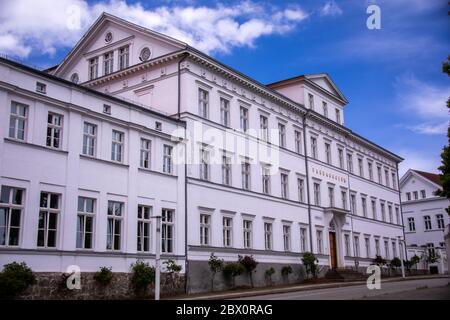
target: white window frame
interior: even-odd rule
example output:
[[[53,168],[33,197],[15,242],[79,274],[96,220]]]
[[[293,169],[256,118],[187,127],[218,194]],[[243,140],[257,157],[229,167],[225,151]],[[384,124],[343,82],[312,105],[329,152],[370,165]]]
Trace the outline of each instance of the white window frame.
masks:
[[[284,224],[286,225],[283,225],[283,243],[284,251],[286,252],[290,252],[292,248],[291,247],[291,227],[292,226]]]
[[[242,131],[247,132],[249,128],[249,109],[245,107],[241,106],[240,107],[240,127]]]
[[[151,206],[139,204],[138,206],[137,219],[137,230],[138,228],[137,237],[137,244],[136,242],[138,252],[151,252],[152,226],[152,208]],[[145,230],[147,232],[147,236],[146,234]]]
[[[279,137],[279,146],[284,148],[285,146],[286,148],[286,125],[282,123],[278,123]]]
[[[260,115],[260,139],[263,141],[269,142],[268,121],[268,117],[264,115]]]
[[[124,162],[124,140],[125,136],[124,132],[112,129],[112,133],[111,154],[111,161],[122,163]]]
[[[249,162],[243,162],[241,165],[242,186],[242,189],[247,190],[251,190],[251,166]]]
[[[142,138],[141,137],[140,154],[140,166],[141,168],[150,169],[151,167],[151,157],[152,141],[148,139]]]
[[[298,179],[297,177],[298,195],[299,202],[304,203],[305,203],[305,179],[300,177]]]
[[[204,246],[208,246],[211,245],[211,215],[209,214],[201,213],[200,216],[200,245]]]
[[[224,154],[223,156],[222,154],[222,183],[225,185],[231,186],[232,184],[232,172],[231,157]]]
[[[61,215],[61,195],[53,192],[41,191],[40,195],[39,204],[39,220],[42,214],[43,216],[44,227],[40,227],[38,222],[38,229],[37,248],[54,248],[58,247],[58,232],[59,222]],[[51,208],[51,197],[57,196],[57,208]],[[49,245],[49,233],[54,231],[54,245]],[[56,220],[54,224],[55,228],[50,230],[50,217],[53,216]],[[47,203],[44,207],[42,204],[42,196],[47,194]],[[39,245],[39,236],[40,232],[43,232],[43,245]]]
[[[0,247],[18,247],[21,243],[23,214],[24,210],[25,190],[21,188],[14,187],[2,185],[0,188],[2,194],[8,189],[7,202],[0,202],[0,209],[5,213],[4,238],[5,241],[2,245],[0,242]],[[19,216],[19,224],[14,226],[10,225],[13,221],[12,215],[13,211],[18,212]],[[11,229],[17,229],[16,234],[17,232],[17,243],[12,245],[11,236]],[[20,194],[20,203],[16,203],[17,198],[13,197],[19,192]]]
[[[210,150],[204,149],[200,149],[200,155],[199,174],[199,178],[202,180],[209,181],[210,179]]]
[[[172,159],[173,147],[169,145],[164,145],[163,148],[163,172],[166,173],[171,174],[173,169],[172,166]]]
[[[220,97],[220,108],[221,120],[221,124],[226,127],[230,127],[230,102],[229,100],[222,97]]]
[[[281,198],[286,199],[290,198],[289,197],[289,177],[288,173],[284,172],[281,172],[280,174],[281,194]]]
[[[78,197],[77,214],[77,238],[76,245],[77,249],[92,250],[94,249],[95,240],[94,242],[95,226],[96,200],[97,199],[93,198],[87,197],[81,196]],[[88,218],[91,220],[91,231],[89,232],[86,227]],[[92,211],[89,211],[87,203],[92,200]],[[87,235],[90,234],[90,246],[87,245]],[[81,242],[79,245],[78,241],[78,236],[80,236]],[[82,202],[82,206],[80,209],[80,200]]]
[[[270,168],[266,166],[262,166],[262,193],[270,195],[271,193],[271,181]]]
[[[207,119],[209,119],[209,91],[203,88],[198,88],[198,113],[200,117]]]
[[[317,138],[316,136],[312,136],[310,137],[311,151],[311,156],[312,158],[317,159],[318,157],[317,142]]]
[[[118,69],[121,70],[125,69],[129,67],[129,54],[130,50],[129,45],[126,45],[118,49]]]
[[[232,247],[233,245],[233,219],[232,217],[224,216],[222,220],[223,232],[223,246],[226,247]]]
[[[27,128],[27,122],[29,106],[25,104],[14,101],[11,101],[10,113],[9,134],[9,138],[24,141],[26,140]],[[23,124],[23,130],[19,128],[19,124]]]
[[[252,236],[253,238],[253,231],[252,233],[253,225],[253,221],[248,219],[244,219],[243,222],[243,245],[245,249],[251,249],[252,247],[253,241]]]
[[[329,142],[325,142],[324,144],[325,148],[326,162],[328,164],[332,164],[332,160],[331,143]]]
[[[82,154],[88,156],[95,157],[96,155],[97,129],[97,125],[88,122],[84,122],[83,125],[83,141]]]
[[[123,224],[124,210],[125,206],[123,202],[111,200],[108,200],[107,215],[106,249],[109,251],[120,251],[122,248],[123,234],[122,229],[123,231]],[[117,247],[116,244],[116,236],[118,238]],[[117,228],[116,222],[119,224],[118,229]]]
[[[443,214],[438,214],[436,215],[437,227],[439,229],[444,229],[445,227],[444,217]]]
[[[175,240],[174,235],[175,237],[175,225],[174,221],[175,217],[175,210],[171,209],[167,209],[163,208],[162,210],[161,227],[161,253],[174,253]],[[170,238],[168,235],[170,229]]]
[[[314,205],[316,206],[320,206],[321,204],[320,186],[320,182],[315,181],[313,184],[314,200]]]
[[[110,51],[103,54],[103,67],[104,75],[108,75],[114,72],[114,51]]]
[[[415,218],[413,217],[408,217],[408,222],[409,232],[414,232],[416,231],[415,222]]]
[[[99,59],[98,57],[94,57],[88,60],[89,77],[89,80],[92,80],[98,78],[98,67]]]
[[[264,236],[265,250],[273,250],[273,223],[271,222],[264,222]]]
[[[323,245],[323,230],[316,230],[316,235],[317,253],[319,254],[323,254],[324,250]]]
[[[295,139],[295,152],[298,154],[302,154],[302,132],[298,130],[296,130],[294,131]]]
[[[307,252],[308,250],[308,245],[307,247],[308,241],[308,231],[307,227],[300,227],[300,252]]]

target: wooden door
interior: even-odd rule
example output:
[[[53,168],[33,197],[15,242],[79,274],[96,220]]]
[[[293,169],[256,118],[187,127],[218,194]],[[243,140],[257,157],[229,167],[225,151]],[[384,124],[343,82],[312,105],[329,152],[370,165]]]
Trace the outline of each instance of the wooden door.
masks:
[[[337,268],[337,261],[336,242],[336,236],[334,232],[330,232],[329,235],[330,247],[330,252],[331,266],[333,269]]]

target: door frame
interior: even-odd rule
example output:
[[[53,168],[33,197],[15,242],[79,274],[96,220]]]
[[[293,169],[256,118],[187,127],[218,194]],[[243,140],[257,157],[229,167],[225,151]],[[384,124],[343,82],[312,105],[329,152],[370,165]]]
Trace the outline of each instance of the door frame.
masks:
[[[338,255],[337,257],[338,252],[337,247],[336,232],[334,231],[329,231],[329,239],[330,259],[330,266],[332,269],[336,269],[338,266]]]

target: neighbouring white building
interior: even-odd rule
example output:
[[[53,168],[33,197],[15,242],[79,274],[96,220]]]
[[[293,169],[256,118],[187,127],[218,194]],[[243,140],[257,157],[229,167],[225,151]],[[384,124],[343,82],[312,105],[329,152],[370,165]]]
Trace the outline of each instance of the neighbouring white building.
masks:
[[[405,236],[408,254],[408,258],[416,255],[421,258],[424,254],[431,255],[437,254],[440,258],[437,263],[427,264],[421,260],[421,266],[428,269],[432,272],[444,273],[448,271],[447,256],[444,236],[446,226],[450,225],[450,218],[446,211],[450,204],[450,200],[444,197],[435,196],[435,191],[442,188],[442,183],[438,174],[409,169],[400,180],[402,211],[405,228]]]
[[[265,85],[227,66],[184,43],[104,13],[93,25],[59,65],[43,72],[0,58],[0,180],[1,190],[0,213],[0,265],[13,261],[25,261],[36,271],[61,272],[69,265],[79,265],[82,271],[97,271],[100,266],[112,266],[113,271],[128,271],[130,264],[139,258],[154,263],[156,242],[154,216],[162,216],[162,259],[174,258],[187,274],[187,290],[191,292],[209,289],[208,259],[212,252],[226,261],[236,261],[238,255],[253,255],[259,263],[255,281],[262,281],[265,269],[272,266],[279,270],[286,265],[298,266],[303,252],[313,251],[324,267],[367,267],[376,254],[387,258],[404,257],[402,220],[398,179],[398,164],[403,158],[360,136],[344,126],[344,110],[347,100],[327,74],[305,75]]]

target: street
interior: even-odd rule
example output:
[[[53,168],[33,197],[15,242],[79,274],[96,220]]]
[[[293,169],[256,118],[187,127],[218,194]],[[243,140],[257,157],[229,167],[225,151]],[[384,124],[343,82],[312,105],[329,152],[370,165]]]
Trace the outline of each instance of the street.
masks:
[[[292,292],[248,297],[237,299],[240,300],[357,300],[361,299],[380,300],[414,299],[421,300],[450,300],[450,293],[449,278],[438,278],[436,279],[426,279],[392,282],[381,282],[381,290],[370,290],[364,285],[360,285],[345,287]]]

